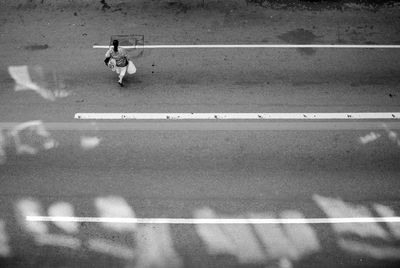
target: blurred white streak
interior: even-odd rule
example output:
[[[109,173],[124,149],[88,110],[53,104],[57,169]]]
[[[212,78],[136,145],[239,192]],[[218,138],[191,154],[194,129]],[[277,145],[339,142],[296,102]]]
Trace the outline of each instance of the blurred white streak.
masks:
[[[44,222],[36,222],[26,221],[26,216],[39,216],[43,215],[42,205],[36,200],[32,199],[22,199],[17,202],[15,207],[17,215],[17,219],[20,225],[27,231],[36,235],[43,235],[48,233],[48,225]]]
[[[42,67],[37,65],[32,67],[25,65],[19,66],[9,66],[8,69],[10,76],[14,79],[15,83],[15,91],[30,90],[34,91],[42,97],[47,100],[54,101],[59,98],[64,98],[70,96],[73,92],[62,89],[58,87],[65,88],[64,82],[58,80],[55,71],[53,70],[50,71],[53,79],[49,78],[47,82],[45,76],[50,74],[45,74]],[[50,88],[55,88],[53,92]]]
[[[373,217],[372,213],[364,206],[347,203],[339,199],[325,197],[318,195],[314,195],[313,199],[317,204],[328,216],[332,218],[355,217]],[[388,233],[377,223],[333,223],[332,225],[335,231],[340,234],[355,234],[359,236],[364,238],[373,237],[379,238],[387,240],[389,237]]]
[[[160,224],[154,225],[148,224],[150,225],[141,225],[138,229],[137,236],[138,254],[138,258],[135,266],[133,267],[140,268],[178,268],[183,267],[183,263],[181,259],[178,255],[174,248],[173,243],[168,224]]]
[[[205,244],[209,254],[215,254],[213,255],[223,254],[236,255],[236,247],[233,242],[232,238],[227,235],[218,224],[196,224],[195,227],[198,234]],[[205,218],[216,218],[217,216],[215,212],[211,208],[206,207],[206,208],[199,209],[194,211],[194,217],[202,219]]]
[[[0,127],[0,165],[5,164],[7,159],[6,154],[5,148],[6,146],[6,138],[3,133],[3,131]]]
[[[49,150],[57,147],[58,146],[58,142],[53,139],[49,139],[51,140],[48,140],[43,143],[43,147],[45,150]]]
[[[117,196],[110,196],[106,197],[99,197],[95,199],[95,206],[97,210],[100,217],[110,218],[114,217],[121,218],[135,218],[135,213],[129,205],[124,198]],[[128,224],[124,223],[116,223],[102,222],[101,224],[106,228],[116,231],[120,232],[127,231],[127,232],[136,230],[137,224],[135,223]]]
[[[54,93],[53,92],[55,98],[64,98],[69,96],[73,94],[72,93],[71,91],[63,90],[55,90]]]
[[[30,75],[28,66],[24,65],[22,66],[10,66],[9,65],[8,70],[11,76],[15,81],[16,85],[15,86],[15,91],[26,90],[32,90],[36,92],[45,99],[53,101],[55,100],[55,96],[54,95],[51,91],[40,86],[35,82],[32,81],[32,79]],[[35,69],[41,71],[39,67]]]
[[[356,241],[340,238],[338,242],[341,248],[345,250],[354,254],[361,255],[366,255],[373,258],[383,260],[383,259],[400,260],[400,249],[398,248],[387,246],[380,246],[380,247],[369,244],[362,242]]]
[[[283,225],[283,229],[285,230],[287,235],[292,242],[292,243],[297,249],[299,256],[302,257],[306,255],[310,255],[319,251],[321,248],[318,238],[315,232],[311,226],[307,224],[295,224],[291,225]],[[294,218],[298,219],[300,218],[304,218],[303,214],[299,212],[295,211],[288,210],[281,213],[281,218],[289,218],[287,219]]]
[[[374,207],[376,211],[380,216],[385,217],[395,217],[395,211],[391,208],[390,207],[379,204],[374,204]],[[400,239],[400,223],[392,222],[388,222],[387,224],[389,229],[394,237],[398,239]]]
[[[300,258],[300,254],[297,249],[297,248],[285,233],[280,224],[273,224],[269,225],[259,224],[254,225],[255,231],[258,237],[262,243],[266,250],[267,255],[268,259],[275,260],[279,260],[283,259],[290,260],[297,260]],[[250,216],[252,218],[276,218],[272,213],[264,214],[255,213],[251,213]]]
[[[292,268],[293,266],[292,262],[290,260],[286,258],[283,258],[279,260],[279,264],[278,264],[279,266],[277,267],[282,268]]]
[[[81,241],[77,238],[75,238],[70,236],[57,234],[49,234],[45,233],[47,234],[43,234],[37,235],[35,237],[35,241],[40,245],[52,246],[63,247],[74,249],[78,249],[81,245]]]
[[[14,139],[17,154],[29,154],[33,155],[38,153],[39,149],[32,146],[27,143],[22,142],[21,137],[22,133],[26,134],[32,138],[31,136],[35,134],[43,139],[42,144],[44,150],[48,150],[57,147],[58,143],[52,138],[50,134],[45,128],[41,120],[34,120],[36,121],[31,121],[20,124],[14,127],[10,132],[11,135]]]
[[[383,127],[387,133],[388,137],[392,142],[398,144],[396,145],[400,146],[400,139],[398,138],[398,134],[392,130],[390,129],[389,128],[386,124],[383,124]]]
[[[48,209],[48,215],[54,217],[60,216],[69,217],[74,217],[74,210],[73,206],[69,203],[65,202],[59,202],[52,204]],[[70,221],[71,222],[66,222],[54,221],[53,223],[58,227],[68,233],[75,234],[73,233],[78,233],[79,229],[79,223]]]
[[[0,257],[7,257],[10,255],[11,251],[9,244],[9,238],[6,232],[6,228],[5,223],[4,221],[0,219]]]
[[[236,246],[236,255],[240,264],[248,264],[263,263],[266,259],[266,253],[262,250],[261,245],[258,241],[253,231],[251,226],[247,224],[226,224],[221,226],[222,230],[231,238],[233,242]]]
[[[96,137],[94,137],[82,136],[80,142],[81,146],[84,150],[88,150],[93,149],[99,145],[101,140],[100,138]]]
[[[388,132],[388,138],[393,142],[397,142],[398,137],[397,133],[391,130],[389,131]]]
[[[111,256],[119,258],[128,260],[132,260],[135,258],[136,254],[134,249],[118,244],[115,243],[111,241],[103,239],[90,239],[88,243],[88,245],[89,249],[100,253],[111,255]]]
[[[359,140],[362,144],[366,144],[374,141],[381,137],[382,136],[378,133],[372,132],[364,136],[359,138]]]

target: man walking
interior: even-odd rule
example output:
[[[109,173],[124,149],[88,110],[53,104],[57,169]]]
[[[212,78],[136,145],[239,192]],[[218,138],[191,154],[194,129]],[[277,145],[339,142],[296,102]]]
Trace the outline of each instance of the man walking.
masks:
[[[117,40],[113,40],[113,47],[108,50],[105,55],[106,58],[104,62],[108,66],[119,75],[119,79],[118,82],[121,87],[123,87],[123,83],[122,80],[125,75],[127,71],[129,61],[129,57],[125,49],[119,47],[119,41]]]

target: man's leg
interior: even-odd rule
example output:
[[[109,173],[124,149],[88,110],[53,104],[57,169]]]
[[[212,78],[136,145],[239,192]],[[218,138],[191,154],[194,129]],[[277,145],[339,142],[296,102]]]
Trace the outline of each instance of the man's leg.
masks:
[[[119,80],[118,82],[122,87],[123,83],[122,85],[122,80],[126,73],[127,69],[127,67],[122,67],[121,69],[120,67]]]

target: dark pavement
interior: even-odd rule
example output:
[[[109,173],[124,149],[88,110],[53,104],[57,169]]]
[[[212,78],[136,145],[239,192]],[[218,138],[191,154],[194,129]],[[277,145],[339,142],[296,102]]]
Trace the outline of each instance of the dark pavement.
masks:
[[[159,218],[306,218],[395,217],[400,215],[400,144],[398,120],[294,121],[285,120],[273,121],[89,121],[73,119],[76,112],[217,112],[224,113],[261,112],[400,112],[400,49],[322,49],[308,50],[268,49],[146,50],[134,60],[139,72],[126,78],[126,87],[119,88],[115,73],[110,72],[102,63],[105,51],[90,48],[94,43],[107,44],[110,33],[143,33],[147,44],[238,43],[365,43],[394,44],[399,42],[398,9],[327,11],[297,11],[271,10],[253,6],[234,6],[228,10],[216,4],[215,9],[194,8],[180,13],[173,7],[152,3],[139,8],[105,11],[93,9],[1,9],[1,39],[0,146],[0,267],[171,267],[398,267],[400,260],[400,223],[374,223],[226,225],[63,223],[27,222],[25,216],[47,216]],[[9,71],[11,66],[26,66],[26,74],[19,68],[18,77],[24,81],[24,89],[18,88]]]

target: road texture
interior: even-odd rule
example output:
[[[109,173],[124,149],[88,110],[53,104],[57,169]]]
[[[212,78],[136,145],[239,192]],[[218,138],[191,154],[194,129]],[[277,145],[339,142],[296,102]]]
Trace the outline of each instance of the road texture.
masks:
[[[130,50],[139,72],[126,78],[125,88],[118,87],[116,74],[109,71],[103,64],[104,50],[91,48],[95,44],[108,44],[110,34],[144,34],[146,44],[210,44],[293,43],[400,44],[399,7],[369,10],[354,6],[344,9],[292,10],[265,8],[236,0],[229,3],[209,2],[206,6],[159,1],[144,3],[139,1],[133,4],[105,5],[35,6],[6,7],[0,11],[1,50],[0,137],[0,266],[5,267],[291,267],[398,267],[400,260],[400,222],[296,224],[146,224],[71,222],[29,222],[25,216],[45,216],[204,219],[282,219],[399,217],[400,213],[399,187],[400,183],[400,124],[395,120],[358,120],[192,121],[90,121],[74,119],[75,113],[96,112],[217,112],[221,113],[388,112],[400,112],[400,49],[194,49]]]

